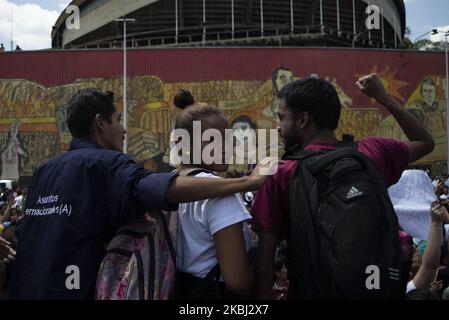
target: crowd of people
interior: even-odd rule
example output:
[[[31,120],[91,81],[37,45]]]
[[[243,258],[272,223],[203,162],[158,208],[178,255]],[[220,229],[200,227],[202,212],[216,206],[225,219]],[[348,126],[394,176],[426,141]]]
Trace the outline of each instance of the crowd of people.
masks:
[[[368,225],[360,211],[351,212],[352,208],[363,208],[371,214],[367,201],[376,199],[389,209],[385,190],[397,182],[410,164],[432,152],[435,143],[427,130],[388,93],[377,75],[373,74],[360,78],[356,84],[363,93],[379,102],[392,114],[408,138],[408,142],[367,136],[359,142],[338,141],[335,136],[341,112],[341,104],[334,87],[327,81],[315,78],[306,78],[289,83],[278,92],[280,131],[286,150],[285,161],[264,158],[248,177],[227,179],[220,178],[217,173],[225,172],[228,167],[225,162],[192,164],[193,152],[187,152],[189,161],[181,164],[173,173],[156,173],[147,171],[121,152],[124,130],[120,122],[120,113],[114,108],[112,93],[87,88],[75,94],[69,103],[67,123],[73,138],[69,151],[35,170],[30,194],[24,189],[2,191],[0,248],[0,284],[6,298],[8,290],[10,299],[94,299],[97,274],[108,243],[122,226],[154,209],[176,211],[179,218],[176,234],[176,270],[174,299],[262,299],[271,300],[353,298],[381,298],[425,300],[449,299],[449,250],[444,225],[449,223],[449,192],[444,179],[436,178],[435,193],[436,200],[428,209],[431,221],[427,240],[413,239],[399,225],[396,217],[377,210],[379,225]],[[175,98],[175,105],[181,109],[174,122],[174,127],[192,134],[194,121],[201,121],[201,130],[216,129],[223,134],[231,126],[218,108],[196,101],[188,91],[181,90]],[[344,161],[334,156],[335,169],[323,171],[329,181],[318,183],[319,199],[313,198],[313,191],[296,194],[306,184],[304,176],[314,163],[305,161],[318,157],[325,160],[338,153]],[[349,275],[345,265],[358,260],[360,254],[360,260],[380,262],[382,290],[374,277],[372,286],[351,282],[368,276],[363,268],[362,275]],[[352,237],[371,233],[388,235],[391,247],[371,260],[368,253],[359,254],[365,243],[378,241],[378,246],[385,245],[385,239],[361,239],[357,245]],[[340,182],[345,177],[352,177],[339,203],[340,212],[325,213],[322,208],[335,205],[340,191],[333,181]],[[76,266],[81,271],[75,290],[67,288],[67,266]],[[317,205],[319,214],[309,217],[304,212]],[[272,175],[262,175],[262,169],[277,167],[277,172]],[[322,262],[327,269],[314,267],[316,261]],[[362,160],[359,165],[351,162],[352,157]],[[326,220],[314,221],[327,214]],[[255,191],[255,198],[245,193]],[[349,217],[342,222],[338,215]],[[201,152],[208,145],[203,141]],[[349,228],[342,232],[342,223]]]
[[[11,264],[15,257],[16,249],[21,225],[24,217],[23,212],[28,190],[26,187],[20,187],[15,184],[14,190],[3,187],[0,194],[0,275],[0,299],[7,297],[7,287],[11,273]]]

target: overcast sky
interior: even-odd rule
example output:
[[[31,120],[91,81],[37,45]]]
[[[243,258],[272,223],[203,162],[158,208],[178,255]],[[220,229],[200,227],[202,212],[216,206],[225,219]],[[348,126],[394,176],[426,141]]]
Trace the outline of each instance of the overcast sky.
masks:
[[[11,34],[11,25],[13,26],[13,30],[14,48],[17,43],[23,50],[41,49],[48,48],[52,45],[50,36],[52,27],[59,15],[71,0],[0,0],[0,43],[3,43],[7,50],[10,50]],[[407,17],[407,26],[411,27],[412,33],[411,39],[415,39],[431,29],[436,28],[443,30],[449,30],[449,0],[405,0]],[[437,36],[431,36],[432,40],[437,40]],[[13,16],[13,24],[11,24],[11,11]]]

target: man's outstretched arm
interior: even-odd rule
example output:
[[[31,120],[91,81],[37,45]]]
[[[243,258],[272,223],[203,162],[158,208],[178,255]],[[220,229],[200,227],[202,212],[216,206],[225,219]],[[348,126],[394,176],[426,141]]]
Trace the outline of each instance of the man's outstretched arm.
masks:
[[[187,203],[207,199],[225,196],[241,192],[258,190],[268,176],[267,172],[275,173],[275,167],[281,162],[275,159],[271,159],[267,158],[262,161],[255,169],[251,175],[240,178],[219,179],[199,178],[184,176],[179,176],[175,178],[166,194],[166,198],[169,204]]]
[[[370,97],[375,99],[387,109],[391,113],[409,140],[410,159],[410,163],[419,159],[432,152],[435,146],[434,140],[428,132],[413,115],[401,106],[385,89],[380,79],[377,74],[372,74],[360,78],[356,83],[360,90]]]

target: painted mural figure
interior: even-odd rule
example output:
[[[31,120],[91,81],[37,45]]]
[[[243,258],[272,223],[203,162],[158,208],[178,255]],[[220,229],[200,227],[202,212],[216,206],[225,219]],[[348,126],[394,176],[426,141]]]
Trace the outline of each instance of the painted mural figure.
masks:
[[[27,157],[26,151],[22,149],[20,142],[18,138],[18,130],[21,124],[20,120],[16,120],[16,121],[12,123],[10,137],[4,150],[2,150],[2,168],[1,179],[6,179],[19,180],[19,156]]]
[[[183,87],[188,88],[203,101],[215,105],[223,111],[230,122],[242,116],[247,116],[258,129],[274,129],[278,124],[278,103],[276,95],[282,87],[300,77],[292,70],[280,64],[278,68],[271,70],[271,77],[265,80],[250,81],[236,80],[221,80],[178,83],[165,83],[155,75],[130,77],[128,107],[128,139],[131,156],[140,160],[147,169],[172,171],[169,165],[169,138],[172,120],[177,113],[170,101],[174,93]],[[117,78],[91,78],[77,80],[72,83],[51,87],[47,87],[29,80],[19,79],[0,79],[0,154],[10,160],[14,152],[6,152],[6,146],[11,136],[11,123],[17,119],[27,118],[27,128],[22,128],[20,138],[20,147],[10,147],[9,150],[20,149],[17,153],[20,176],[29,176],[34,168],[44,160],[55,156],[61,151],[66,151],[72,138],[65,123],[67,112],[66,108],[69,97],[79,89],[90,86],[121,93],[121,80]],[[432,135],[436,144],[434,152],[419,161],[420,164],[439,166],[446,161],[446,103],[444,99],[444,80],[431,72],[410,82],[395,78],[396,73],[387,67],[382,71],[375,65],[373,72],[378,70],[385,85],[389,87],[396,98],[407,102],[406,107]],[[370,134],[402,140],[406,138],[392,117],[384,114],[375,106],[371,107],[352,101],[356,98],[336,81],[342,80],[342,75],[324,74],[318,66],[316,72],[303,74],[301,77],[322,77],[332,83],[338,94],[342,107],[342,114],[338,133],[351,132],[359,139]],[[231,175],[244,174],[248,166],[233,164],[230,168]],[[402,95],[400,91],[409,86],[408,97]],[[9,169],[2,166],[0,174],[5,175]],[[120,105],[122,97],[118,94],[116,102]],[[24,149],[27,153],[25,161],[21,161],[25,155],[21,154]],[[279,140],[280,146],[282,151],[282,140]]]
[[[67,115],[67,108],[64,104],[63,106],[59,106],[55,109],[55,113],[56,125],[57,125],[59,134],[60,142],[68,144],[70,142],[71,136],[66,123]]]
[[[279,67],[273,71],[272,75],[273,97],[276,97],[277,93],[287,84],[295,80],[293,73],[291,70],[283,67]],[[263,114],[267,116],[272,117],[277,119],[278,104],[276,99],[273,99],[273,103],[265,109],[263,110]]]
[[[430,133],[434,139],[436,146],[433,156],[443,161],[446,156],[447,124],[446,126],[446,113],[444,101],[437,101],[437,86],[433,79],[427,76],[420,84],[420,94],[423,100],[412,103],[408,109]]]
[[[444,104],[441,108],[441,104],[436,100],[436,85],[434,81],[430,78],[425,78],[421,83],[420,91],[423,101],[415,103],[409,110],[431,133],[436,134],[440,133],[445,135],[446,126]],[[434,138],[438,138],[438,137],[434,135]]]

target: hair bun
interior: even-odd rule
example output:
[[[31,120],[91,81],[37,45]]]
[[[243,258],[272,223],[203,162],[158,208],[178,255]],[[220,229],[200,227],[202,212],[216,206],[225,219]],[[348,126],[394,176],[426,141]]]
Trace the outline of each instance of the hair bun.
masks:
[[[191,93],[187,90],[181,89],[175,96],[173,100],[175,106],[180,109],[182,110],[196,103]]]

